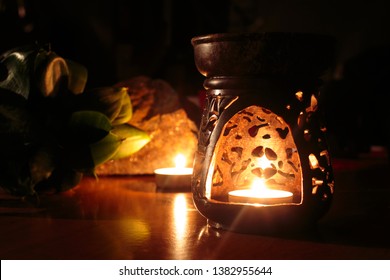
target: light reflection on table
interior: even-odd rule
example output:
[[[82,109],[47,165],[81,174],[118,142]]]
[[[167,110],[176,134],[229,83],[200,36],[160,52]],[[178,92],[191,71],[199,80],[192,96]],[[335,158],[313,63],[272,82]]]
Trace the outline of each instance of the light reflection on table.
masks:
[[[62,194],[41,196],[41,203],[38,209],[27,203],[8,196],[4,193],[0,194],[0,210],[0,255],[1,259],[390,259],[390,231],[388,227],[390,220],[390,186],[384,185],[389,169],[388,165],[381,164],[358,167],[346,170],[338,167],[336,174],[337,191],[331,210],[319,223],[318,232],[300,236],[267,236],[244,234],[216,230],[207,226],[207,221],[195,208],[189,190],[178,192],[164,192],[156,188],[153,176],[117,177],[85,178],[77,188]],[[5,201],[15,203],[15,209],[3,207]]]

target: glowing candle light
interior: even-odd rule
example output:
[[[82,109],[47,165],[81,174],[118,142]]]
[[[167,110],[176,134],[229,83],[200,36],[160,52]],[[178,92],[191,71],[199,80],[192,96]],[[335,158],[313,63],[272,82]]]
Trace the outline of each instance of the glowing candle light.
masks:
[[[271,205],[272,204],[291,203],[293,194],[288,191],[269,189],[265,184],[263,179],[255,179],[252,184],[250,189],[243,189],[231,191],[229,193],[229,202],[246,203],[254,203]]]
[[[193,168],[186,167],[186,159],[183,154],[179,154],[174,158],[175,167],[160,168],[154,171],[155,175],[156,181],[157,186],[161,188],[190,188],[191,184],[191,177],[193,172]]]

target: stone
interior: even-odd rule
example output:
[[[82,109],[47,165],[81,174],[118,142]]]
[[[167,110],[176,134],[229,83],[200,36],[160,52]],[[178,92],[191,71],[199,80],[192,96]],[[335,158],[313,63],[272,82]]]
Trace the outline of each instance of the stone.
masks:
[[[127,158],[112,160],[98,166],[95,171],[97,175],[142,175],[153,174],[155,169],[159,168],[175,166],[174,159],[177,154],[183,154],[187,160],[187,166],[192,168],[192,163],[194,159],[194,154],[196,150],[198,129],[194,121],[189,118],[178,94],[169,83],[161,79],[154,79],[144,76],[140,76],[118,83],[117,86],[124,86],[128,88],[133,108],[133,115],[129,123],[147,132],[151,139],[142,149]]]

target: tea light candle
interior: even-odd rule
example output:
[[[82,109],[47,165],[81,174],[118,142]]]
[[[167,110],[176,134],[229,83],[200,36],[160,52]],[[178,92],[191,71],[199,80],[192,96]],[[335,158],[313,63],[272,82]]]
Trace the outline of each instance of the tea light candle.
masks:
[[[270,189],[266,187],[263,181],[259,180],[255,180],[252,185],[251,189],[245,189],[230,191],[229,194],[229,201],[239,203],[254,203],[271,205],[272,204],[291,203],[293,196],[292,192],[280,190],[276,190]]]
[[[161,168],[154,170],[156,182],[157,187],[165,189],[190,189],[191,185],[191,180],[193,169],[185,166],[186,160],[184,156],[180,154],[175,157],[175,167]]]

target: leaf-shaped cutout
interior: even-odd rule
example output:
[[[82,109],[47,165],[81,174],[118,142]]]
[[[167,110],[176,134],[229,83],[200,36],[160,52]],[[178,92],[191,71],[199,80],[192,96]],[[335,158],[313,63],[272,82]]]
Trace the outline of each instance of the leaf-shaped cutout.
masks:
[[[120,145],[116,154],[111,159],[118,159],[130,156],[131,155],[138,151],[146,145],[150,140],[150,136],[144,131],[131,125],[126,123],[127,124],[121,124],[116,126],[112,129],[111,133],[117,135],[120,140]]]

